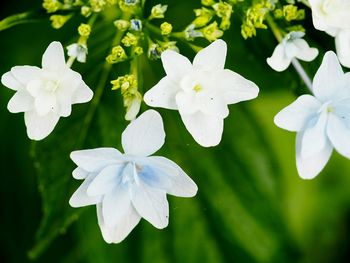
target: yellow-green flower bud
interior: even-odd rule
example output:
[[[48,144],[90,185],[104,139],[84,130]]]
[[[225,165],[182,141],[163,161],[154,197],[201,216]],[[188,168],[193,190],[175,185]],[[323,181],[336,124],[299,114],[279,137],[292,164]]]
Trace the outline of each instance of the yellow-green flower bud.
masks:
[[[203,34],[203,35],[207,40],[212,42],[213,41],[217,40],[218,38],[222,37],[223,33],[223,31],[218,28],[218,25],[216,21],[215,21],[201,30]]]
[[[169,35],[172,31],[173,28],[171,24],[167,22],[163,22],[160,26],[162,36],[163,35]]]
[[[296,20],[296,19],[298,16],[298,8],[296,6],[292,5],[286,5],[284,6],[283,7],[283,14],[286,20],[289,21]]]
[[[167,10],[167,5],[164,5],[158,4],[152,7],[151,12],[150,19],[157,18],[164,18],[164,15]]]
[[[207,6],[211,6],[215,4],[216,2],[213,0],[201,0],[202,5]]]
[[[274,12],[274,16],[276,19],[280,19],[283,18],[283,11],[280,9],[275,9]]]
[[[117,4],[118,1],[116,0],[106,0],[108,5],[112,6]]]
[[[231,24],[230,19],[224,18],[223,18],[221,22],[219,28],[220,26],[220,29],[224,30],[224,31],[229,29]]]
[[[91,28],[90,25],[82,23],[78,28],[78,32],[80,36],[87,37],[89,36],[91,32]]]
[[[72,16],[73,15],[51,15],[50,18],[52,27],[56,29],[58,29],[62,27]]]
[[[82,6],[81,9],[81,15],[85,17],[89,17],[91,15],[92,11],[90,7],[86,6]]]
[[[206,8],[202,8],[200,9],[196,9],[194,10],[196,17],[196,19],[191,23],[194,24],[196,28],[202,27],[208,24],[211,20],[214,14],[214,12],[213,11]]]
[[[138,41],[137,37],[133,34],[129,32],[123,37],[124,38],[120,41],[124,44],[124,46],[128,47],[137,45]]]
[[[253,24],[245,22],[245,23],[242,24],[241,29],[241,33],[244,39],[247,39],[256,35],[256,29]]]
[[[143,48],[139,46],[138,46],[134,48],[134,54],[137,56],[141,55],[142,53],[143,55]]]
[[[122,46],[119,45],[112,48],[111,54],[106,57],[106,61],[110,64],[114,64],[125,60],[127,57],[126,53]]]
[[[220,2],[213,5],[213,7],[215,11],[217,16],[219,17],[226,18],[230,18],[232,13],[232,6],[229,4],[225,2],[221,2],[220,0]]]
[[[45,10],[46,8],[47,13],[53,13],[57,11],[62,5],[58,0],[44,0],[42,5]]]
[[[106,1],[104,0],[89,0],[89,3],[91,7],[91,10],[94,12],[101,12],[105,6],[106,5]]]
[[[116,26],[118,30],[122,31],[126,31],[130,26],[130,22],[125,20],[116,20],[115,22],[114,20],[114,25]]]

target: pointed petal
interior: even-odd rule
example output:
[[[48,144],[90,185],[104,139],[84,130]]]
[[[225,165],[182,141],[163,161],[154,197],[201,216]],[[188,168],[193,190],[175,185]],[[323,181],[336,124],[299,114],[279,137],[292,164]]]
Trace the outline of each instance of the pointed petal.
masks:
[[[301,132],[297,134],[296,143],[296,162],[299,175],[302,179],[312,179],[318,175],[323,169],[327,163],[332,153],[333,148],[329,142],[328,140],[323,149],[322,148],[320,152],[315,153],[314,155],[307,158],[306,159],[301,157],[301,153],[303,133]]]
[[[74,151],[70,154],[70,158],[74,161],[73,162],[83,169],[89,172],[98,172],[102,169],[108,165],[117,164],[123,163],[122,155],[117,149],[111,148],[99,148],[84,150]]]
[[[193,64],[194,67],[199,69],[202,70],[211,71],[216,70],[220,70],[224,69],[227,52],[227,46],[225,42],[220,39],[215,41],[205,48],[198,52],[194,59]]]
[[[72,104],[85,103],[90,101],[93,97],[93,91],[87,86],[83,80],[81,80],[81,83],[75,92],[72,98]]]
[[[123,218],[127,217],[132,205],[131,202],[129,190],[125,185],[120,185],[119,187],[115,187],[115,189],[104,197],[102,204],[102,211],[104,222],[107,227],[113,227],[117,226],[119,222],[123,220]]]
[[[169,77],[165,76],[167,77],[162,78],[157,84],[145,93],[144,98],[145,103],[149,106],[155,107],[159,107],[169,109],[177,110],[178,108],[175,100],[175,96],[180,89],[179,85],[177,84],[172,80]]]
[[[29,112],[25,112],[24,116],[25,120],[25,124],[27,128],[27,133],[29,138],[33,140],[41,140],[48,136],[51,133],[58,122],[59,118],[60,117],[53,113],[50,113],[44,116],[40,116],[34,111],[27,111]]]
[[[181,91],[176,95],[175,100],[176,98],[176,103],[178,106],[178,107],[180,114],[192,114],[198,111],[199,110],[199,106],[197,105],[194,92],[189,92]]]
[[[216,84],[221,90],[223,94],[223,98],[224,98],[227,104],[232,104],[237,103],[241,101],[251,100],[257,97],[259,92],[259,89],[256,84],[246,79],[240,75],[230,70],[225,69],[225,70],[215,72],[214,77]]]
[[[139,172],[139,177],[147,184],[153,187],[165,190],[169,194],[176,196],[183,197],[192,197],[196,195],[198,189],[197,186],[191,178],[174,162],[164,157],[156,156],[152,156],[147,158],[148,165],[143,166],[143,170]]]
[[[4,73],[1,78],[1,83],[8,88],[16,91],[21,90],[25,88],[24,85],[15,78],[11,71]]]
[[[291,62],[291,58],[287,57],[285,52],[285,48],[284,44],[278,44],[273,52],[272,56],[269,58],[267,58],[267,62],[270,67],[276,71],[280,72],[286,70],[290,64]]]
[[[218,95],[217,91],[213,92],[214,91],[203,91],[197,98],[199,108],[201,112],[209,116],[214,116],[219,117],[224,119],[225,118],[229,115],[229,110],[224,97],[219,93]],[[180,114],[182,114],[181,111]]]
[[[310,95],[303,95],[299,97],[295,101],[288,106],[283,109],[275,116],[274,121],[277,126],[283,129],[290,131],[298,131],[302,130],[310,118],[316,115],[322,104],[314,97]]]
[[[152,154],[161,148],[164,143],[165,137],[165,133],[162,119],[159,113],[153,110],[148,110],[142,114],[128,125],[122,134],[122,145],[125,153],[138,156],[147,156]]]
[[[83,182],[80,186],[73,194],[69,201],[69,204],[73,207],[80,207],[97,204],[98,203],[102,200],[101,196],[89,196],[87,193],[87,189],[89,186],[92,180],[94,179],[95,175],[89,175]]]
[[[88,175],[89,173],[83,169],[79,167],[77,167],[77,168],[73,170],[72,175],[74,179],[76,179],[80,180],[85,179]]]
[[[192,70],[192,65],[190,61],[184,56],[172,50],[169,50],[169,49],[162,52],[161,57],[162,63],[167,76],[171,78],[172,80],[176,81],[180,80],[183,76]]]
[[[169,209],[168,202],[166,198],[166,191],[154,188],[153,188],[144,183],[140,179],[139,184],[132,185],[131,190],[131,197],[132,203],[138,214],[149,222],[155,227],[160,229],[164,228],[168,225]]]
[[[88,189],[87,190],[88,195],[93,196],[95,196],[107,194],[113,189],[117,187],[121,180],[121,173],[125,165],[123,164],[118,164],[116,165],[109,165],[102,169],[100,173],[97,174],[97,175],[91,183]]]
[[[8,109],[11,113],[15,113],[29,111],[34,107],[34,100],[33,98],[28,92],[20,90],[19,92],[18,90],[10,100],[7,107]]]
[[[327,128],[327,134],[330,140],[334,147],[340,154],[349,159],[350,159],[350,130],[348,126],[346,125],[345,121],[334,114],[329,114],[329,116]]]
[[[301,158],[305,159],[310,157],[321,151],[326,145],[328,140],[326,132],[326,127],[328,116],[327,111],[323,111],[320,115],[315,117],[308,122],[306,126],[302,140],[301,151]]]
[[[42,68],[47,69],[54,71],[59,71],[63,68],[67,67],[65,63],[64,50],[61,43],[56,41],[50,43],[43,55],[42,60]]]
[[[98,224],[99,224],[104,240],[108,243],[119,243],[124,240],[139,222],[141,218],[140,216],[133,207],[134,206],[130,206],[128,211],[125,216],[121,219],[115,227],[109,227],[105,224],[102,211],[102,204],[98,204],[97,207]]]
[[[334,95],[340,92],[343,87],[342,83],[344,80],[344,74],[340,64],[337,57],[335,53],[329,50],[324,56],[322,63],[315,76],[313,80],[313,91],[315,95],[320,101],[325,102],[332,99]]]
[[[40,78],[41,73],[41,69],[37,67],[33,66],[16,66],[11,68],[11,72],[15,79],[19,81],[22,85],[26,86],[30,81]]]
[[[220,143],[223,131],[223,119],[219,117],[211,116],[206,115],[198,111],[197,113],[189,115],[180,115],[187,129],[193,137],[197,143],[204,147],[216,146]]]
[[[341,64],[346,67],[350,68],[350,29],[345,30],[345,29],[339,32],[335,39],[336,48],[338,57]]]

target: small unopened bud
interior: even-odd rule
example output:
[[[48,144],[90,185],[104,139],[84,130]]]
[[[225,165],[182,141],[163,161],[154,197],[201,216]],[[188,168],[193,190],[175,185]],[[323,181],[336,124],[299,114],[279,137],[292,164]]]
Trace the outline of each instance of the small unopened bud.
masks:
[[[160,26],[162,36],[163,35],[169,35],[172,31],[173,28],[171,24],[167,22],[163,22]]]

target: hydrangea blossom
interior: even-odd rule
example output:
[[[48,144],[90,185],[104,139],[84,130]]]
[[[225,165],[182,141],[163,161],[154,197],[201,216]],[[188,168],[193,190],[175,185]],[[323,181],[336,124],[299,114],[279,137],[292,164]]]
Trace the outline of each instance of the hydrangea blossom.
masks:
[[[311,7],[314,27],[319,30],[324,31],[335,38],[336,48],[338,57],[340,62],[343,66],[350,67],[350,0],[309,0]]]
[[[343,156],[350,159],[350,73],[344,74],[336,56],[334,52],[329,51],[325,55],[323,61],[314,78],[313,83],[313,91],[314,95],[303,95],[291,104],[285,108],[275,116],[275,124],[284,129],[297,132],[296,147],[296,159],[297,167],[300,177],[307,179],[311,179],[318,175],[328,161],[334,148]]]
[[[70,206],[79,207],[97,204],[98,221],[104,240],[109,243],[119,243],[127,236],[138,223],[142,217],[159,229],[164,228],[168,225],[169,209],[166,194],[184,197],[193,197],[197,191],[197,186],[178,165],[166,158],[158,156],[150,156],[163,146],[165,135],[161,116],[155,110],[148,110],[127,126],[122,135],[122,143],[124,154],[113,148],[99,148],[72,152],[71,158],[79,166],[73,172],[73,177],[77,179],[85,179],[70,199]]]
[[[306,33],[295,31],[286,35],[282,41],[282,42],[277,45],[271,57],[267,58],[267,62],[270,67],[277,71],[283,71],[287,69],[291,63],[293,59],[297,58],[304,61],[312,61],[317,57],[318,53],[318,49],[314,48],[310,48],[307,42],[303,38]]]
[[[11,89],[17,91],[8,104],[8,110],[13,113],[24,112],[25,123],[27,128],[27,133],[29,138],[35,140],[39,140],[43,139],[51,133],[56,125],[60,117],[68,117],[71,113],[71,104],[88,102],[92,99],[93,93],[90,89],[84,82],[80,74],[70,69],[65,63],[64,51],[62,45],[58,42],[52,42],[48,47],[42,57],[42,68],[31,66],[16,66],[2,76],[1,80],[2,84]]]
[[[161,56],[163,66],[167,75],[163,78],[152,88],[144,94],[144,100],[149,106],[160,107],[169,109],[178,110],[187,129],[196,141],[196,142],[205,147],[214,146],[220,143],[223,131],[224,118],[228,116],[229,112],[228,105],[247,100],[257,97],[259,90],[255,84],[232,71],[224,68],[227,49],[226,43],[222,40],[217,40],[199,52],[194,59],[193,64],[185,57],[171,50],[164,51]]]

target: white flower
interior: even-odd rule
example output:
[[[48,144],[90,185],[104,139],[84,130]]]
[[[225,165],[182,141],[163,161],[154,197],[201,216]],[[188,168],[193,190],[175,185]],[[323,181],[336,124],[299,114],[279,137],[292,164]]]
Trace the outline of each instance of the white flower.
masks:
[[[217,40],[199,52],[194,59],[193,64],[185,57],[173,51],[168,50],[163,52],[161,56],[162,62],[167,76],[162,79],[144,95],[145,102],[150,106],[179,110],[182,119],[187,129],[198,143],[203,146],[207,147],[216,145],[220,142],[223,130],[223,120],[229,115],[229,110],[227,105],[250,99],[257,97],[259,90],[255,84],[230,70],[224,69],[227,47],[225,42],[221,40]]]
[[[270,67],[277,71],[283,71],[287,69],[294,58],[296,58],[305,61],[312,61],[317,57],[318,53],[318,49],[314,48],[310,48],[308,44],[302,37],[304,37],[305,33],[297,31],[296,32],[292,32],[286,35],[282,41],[282,42],[277,45],[271,57],[267,58],[267,62]]]
[[[324,31],[335,38],[337,54],[340,62],[343,66],[350,67],[350,0],[309,0],[311,7],[314,27],[319,30]]]
[[[166,194],[184,197],[193,197],[197,191],[197,186],[178,165],[166,158],[158,156],[150,156],[163,146],[165,135],[161,116],[155,110],[148,110],[128,125],[122,135],[122,144],[125,155],[113,148],[99,148],[72,152],[71,158],[79,166],[73,172],[73,177],[77,179],[84,179],[84,181],[70,199],[70,206],[79,207],[97,204],[98,221],[103,237],[107,243],[119,243],[127,236],[138,223],[142,217],[159,229],[165,228],[168,224],[169,209]]]
[[[70,45],[67,48],[68,52],[67,53],[69,57],[73,57],[78,59],[76,60],[82,63],[84,63],[86,62],[86,58],[88,51],[87,46],[85,45],[75,43]]]
[[[29,138],[35,140],[40,140],[46,137],[52,132],[60,117],[68,117],[71,113],[71,104],[89,102],[94,94],[84,82],[80,74],[72,70],[65,64],[64,51],[62,45],[58,42],[52,42],[43,54],[42,63],[42,68],[31,66],[16,66],[2,76],[1,80],[2,84],[11,89],[17,91],[8,104],[8,110],[13,113],[24,112],[25,123],[27,128],[27,133]]]
[[[350,73],[344,74],[335,53],[330,51],[325,54],[323,61],[314,78],[313,83],[313,90],[314,96],[310,95],[303,95],[276,115],[274,120],[276,125],[284,129],[297,132],[296,147],[296,159],[298,172],[301,178],[307,179],[311,179],[318,175],[324,167],[328,161],[334,148],[342,155],[350,159]]]

